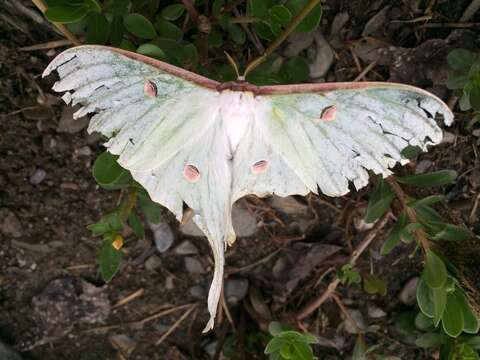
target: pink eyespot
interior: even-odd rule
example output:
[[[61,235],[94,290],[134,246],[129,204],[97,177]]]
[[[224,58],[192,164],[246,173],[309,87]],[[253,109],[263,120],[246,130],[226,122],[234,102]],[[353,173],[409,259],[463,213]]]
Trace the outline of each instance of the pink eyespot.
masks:
[[[264,160],[261,160],[254,163],[251,168],[252,173],[256,175],[263,173],[267,170],[268,165],[268,161]]]
[[[336,116],[336,109],[335,105],[331,105],[333,106],[329,106],[324,109],[323,110],[320,116],[320,120],[325,121],[331,121],[335,120]]]
[[[183,175],[188,182],[193,183],[197,182],[200,178],[200,173],[198,169],[198,168],[193,165],[186,165],[184,168]]]
[[[150,81],[151,80],[146,80],[144,84],[144,94],[148,97],[149,97],[153,98],[157,96],[157,88],[154,82]]]

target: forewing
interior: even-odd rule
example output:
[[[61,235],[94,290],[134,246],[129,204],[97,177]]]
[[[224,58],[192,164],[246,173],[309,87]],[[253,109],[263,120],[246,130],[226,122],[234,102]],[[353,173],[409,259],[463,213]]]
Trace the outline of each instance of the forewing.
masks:
[[[119,156],[118,162],[131,172],[134,179],[144,186],[153,200],[167,207],[181,220],[184,202],[195,211],[194,221],[206,235],[213,251],[215,263],[215,273],[209,294],[208,305],[211,318],[205,330],[212,328],[222,286],[225,244],[229,236],[234,237],[230,217],[231,164],[228,160],[229,150],[220,116],[218,94],[214,89],[214,82],[164,63],[150,64],[151,60],[144,58],[140,61],[135,59],[136,55],[109,48],[93,46],[84,46],[67,50],[54,59],[45,71],[44,76],[54,70],[58,72],[60,79],[54,86],[54,90],[67,92],[63,97],[66,102],[83,105],[76,113],[76,117],[94,113],[87,131],[98,131],[110,139],[105,145],[110,152]],[[193,181],[184,176],[185,166],[194,166],[199,172],[199,177]],[[149,86],[149,92],[144,89]]]

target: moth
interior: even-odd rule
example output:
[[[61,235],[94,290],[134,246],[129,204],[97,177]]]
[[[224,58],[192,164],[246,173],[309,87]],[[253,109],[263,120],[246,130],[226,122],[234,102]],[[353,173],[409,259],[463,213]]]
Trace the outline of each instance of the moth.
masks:
[[[453,122],[453,115],[448,106],[435,96],[419,88],[401,84],[379,82],[302,84],[298,85],[255,86],[243,80],[221,83],[171,65],[132,52],[101,46],[79,46],[65,51],[56,57],[43,72],[44,77],[56,69],[60,80],[52,87],[56,92],[65,92],[63,98],[66,103],[83,105],[73,116],[80,117],[94,112],[87,131],[99,132],[110,139],[104,145],[110,153],[117,155],[119,164],[130,171],[134,179],[147,190],[152,200],[166,207],[181,221],[184,203],[194,211],[194,221],[207,237],[212,250],[215,263],[214,274],[208,297],[209,320],[204,331],[212,329],[222,286],[225,248],[236,240],[231,218],[232,203],[249,194],[261,197],[271,194],[282,196],[320,193],[333,197],[348,194],[351,181],[357,190],[367,185],[370,171],[385,177],[391,174],[390,169],[397,163],[404,164],[408,162],[401,152],[408,146],[417,146],[426,151],[428,145],[438,144],[442,138],[442,131],[435,120],[440,117],[447,126]]]

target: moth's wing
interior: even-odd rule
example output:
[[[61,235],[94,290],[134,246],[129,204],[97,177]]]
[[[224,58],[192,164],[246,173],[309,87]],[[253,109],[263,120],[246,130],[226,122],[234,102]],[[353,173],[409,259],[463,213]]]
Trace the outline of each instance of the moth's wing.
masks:
[[[60,79],[54,86],[54,90],[66,93],[63,98],[68,102],[84,105],[75,113],[76,118],[92,112],[96,113],[91,119],[88,132],[98,131],[110,139],[105,145],[110,152],[119,156],[118,162],[125,168],[131,171],[134,179],[144,186],[153,200],[167,207],[181,220],[183,213],[183,201],[196,213],[194,220],[207,236],[213,251],[215,262],[214,279],[210,290],[208,304],[211,317],[206,329],[211,328],[222,286],[225,238],[232,229],[230,221],[230,186],[231,170],[228,161],[226,139],[219,116],[218,93],[213,90],[215,82],[164,63],[157,62],[140,56],[141,61],[137,60],[137,55],[116,49],[96,46],[83,46],[70,49],[62,53],[53,60],[44,72],[44,76],[54,70],[58,72]],[[194,165],[200,172],[200,179],[194,183],[188,182],[183,176],[185,165]],[[146,80],[155,84],[157,96],[151,97],[143,91]]]
[[[254,145],[246,145],[253,140],[245,137],[241,141],[236,156],[240,159],[234,167],[234,199],[249,193],[277,193],[281,195],[304,194],[306,189],[299,186],[299,181],[308,189],[315,193],[319,190],[330,197],[344,195],[349,191],[348,184],[351,180],[358,189],[368,184],[368,170],[387,176],[391,174],[390,170],[397,162],[402,164],[408,161],[401,153],[409,144],[426,150],[427,145],[440,143],[442,136],[442,131],[433,117],[440,114],[447,126],[453,121],[453,115],[445,103],[425,91],[406,85],[385,83],[355,84],[336,84],[331,90],[318,85],[259,88],[261,93],[256,99],[254,129],[252,133],[257,138]],[[272,161],[271,174],[256,175],[247,169],[260,157],[248,155],[249,149],[263,149],[262,160]],[[332,106],[336,108],[336,117],[331,121],[322,120],[322,112]],[[278,184],[282,185],[278,193]]]

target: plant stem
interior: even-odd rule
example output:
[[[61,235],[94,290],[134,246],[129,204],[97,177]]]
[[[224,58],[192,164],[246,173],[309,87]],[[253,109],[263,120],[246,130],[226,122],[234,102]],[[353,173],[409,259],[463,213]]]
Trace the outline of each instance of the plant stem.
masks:
[[[81,43],[75,35],[64,25],[59,23],[53,22],[53,23],[62,34],[72,43],[76,46],[82,45],[81,44]],[[32,1],[37,8],[38,8],[44,15],[47,10],[47,6],[43,0],[32,0]]]
[[[290,23],[286,28],[278,37],[274,42],[270,44],[263,54],[252,61],[248,64],[244,73],[244,77],[257,66],[261,63],[266,60],[267,57],[275,51],[304,19],[320,2],[320,0],[310,0],[308,4],[303,8],[301,12],[294,17]]]
[[[415,209],[411,207],[407,206],[407,202],[406,199],[407,197],[405,193],[393,176],[391,176],[386,179],[386,181],[390,186],[395,193],[397,197],[400,202],[405,213],[410,222],[417,223],[418,221]],[[418,229],[414,231],[414,235],[418,243],[425,252],[430,249],[430,245],[428,240],[427,235],[423,229]]]

